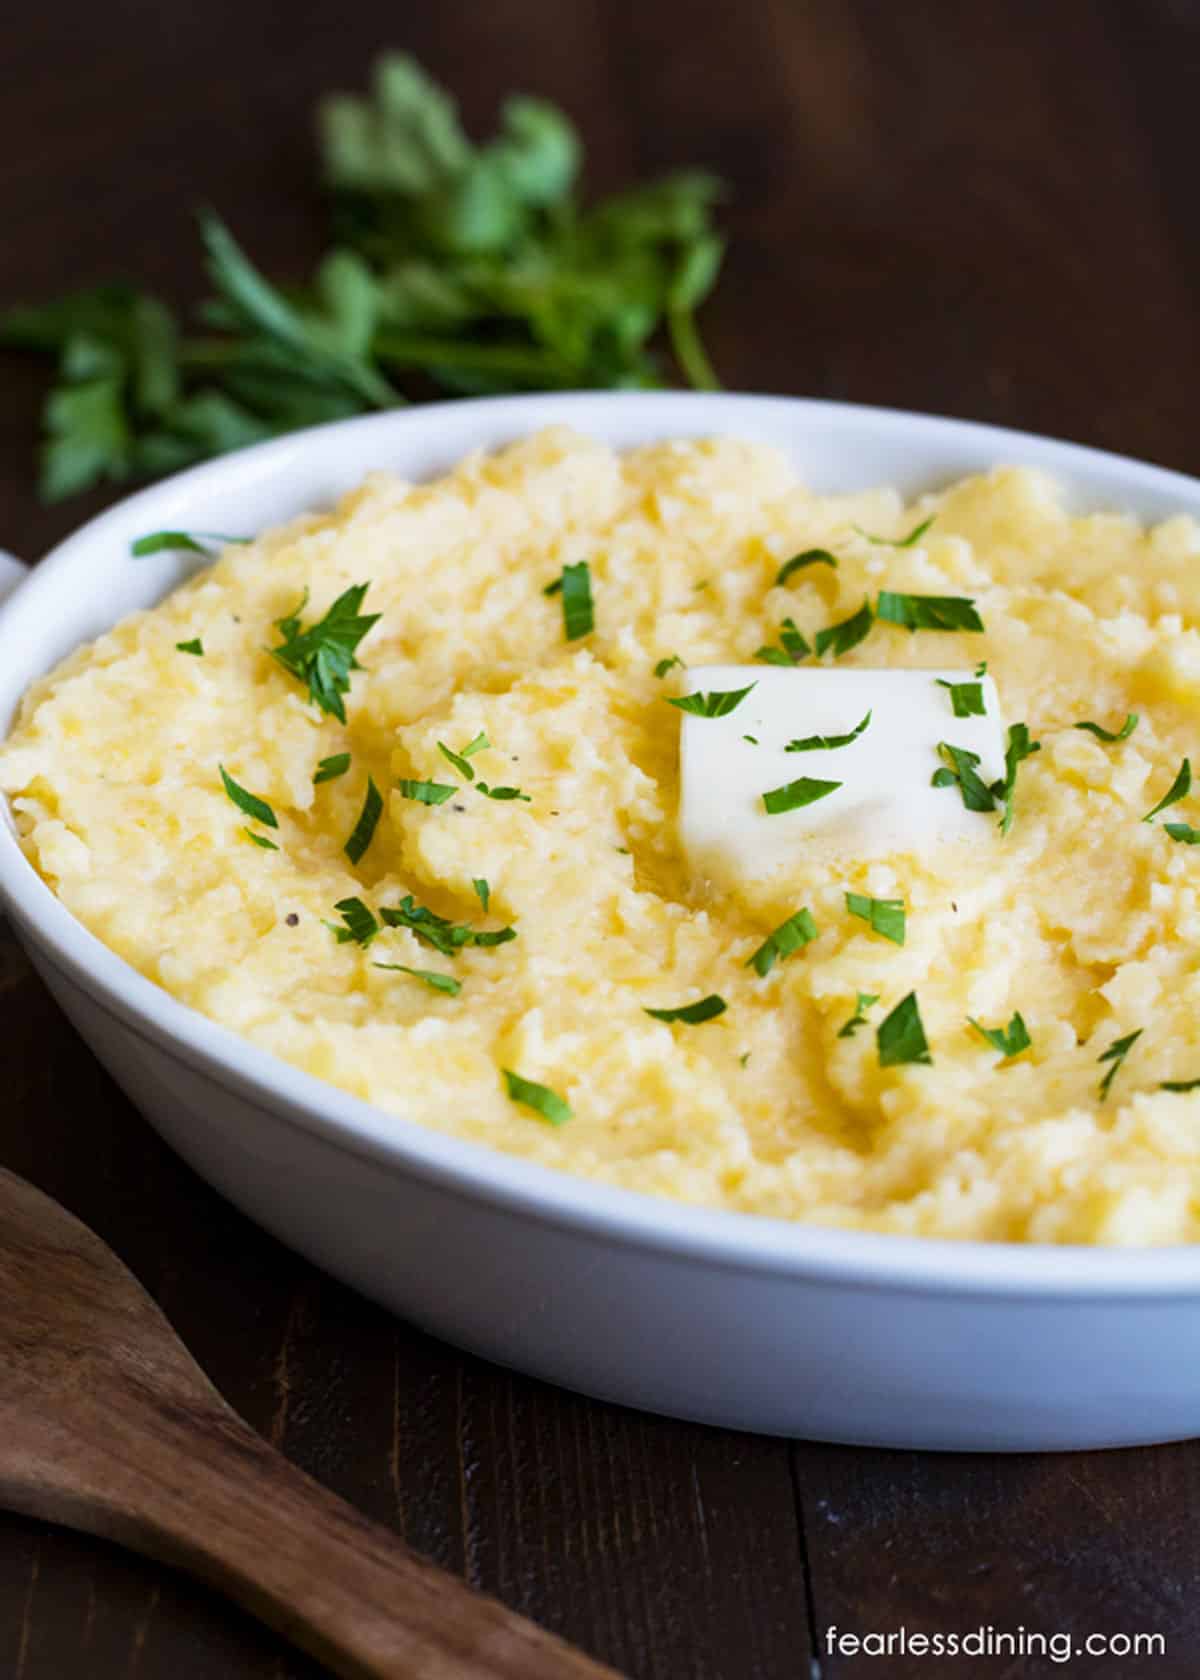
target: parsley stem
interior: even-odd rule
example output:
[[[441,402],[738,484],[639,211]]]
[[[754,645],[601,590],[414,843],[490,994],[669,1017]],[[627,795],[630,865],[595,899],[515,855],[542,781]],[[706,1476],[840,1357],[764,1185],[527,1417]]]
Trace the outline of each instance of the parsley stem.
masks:
[[[692,387],[699,390],[717,391],[722,387],[705,349],[696,324],[694,312],[691,308],[672,308],[667,311],[667,326],[673,352],[678,363]]]

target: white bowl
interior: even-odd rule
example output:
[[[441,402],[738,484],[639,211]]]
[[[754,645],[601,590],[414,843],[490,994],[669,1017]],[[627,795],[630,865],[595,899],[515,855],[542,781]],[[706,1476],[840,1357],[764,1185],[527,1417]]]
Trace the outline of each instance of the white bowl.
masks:
[[[76,922],[33,871],[7,825],[0,825],[0,896],[38,970],[87,1043],[156,1128],[192,1166],[260,1224],[340,1278],[429,1330],[490,1358],[593,1395],[708,1423],[842,1442],[941,1449],[1047,1449],[1143,1443],[1192,1435],[1200,1422],[1200,1247],[1130,1250],[946,1242],[844,1232],[672,1203],[572,1178],[396,1119],[275,1059],[179,1003],[138,974]],[[814,487],[831,492],[890,482],[909,495],[1003,461],[1044,467],[1067,483],[1080,505],[1121,509],[1150,520],[1181,510],[1200,516],[1200,482],[1132,461],[1021,434],[941,419],[831,404],[742,396],[638,393],[558,395],[452,403],[384,414],[304,432],[204,465],[129,498],[62,543],[0,609],[0,729],[30,681],[127,612],[154,602],[190,569],[178,555],[131,560],[130,539],[160,527],[253,532],[334,498],[374,468],[422,478],[546,424],[564,421],[622,447],[658,438],[721,433],[782,445]]]

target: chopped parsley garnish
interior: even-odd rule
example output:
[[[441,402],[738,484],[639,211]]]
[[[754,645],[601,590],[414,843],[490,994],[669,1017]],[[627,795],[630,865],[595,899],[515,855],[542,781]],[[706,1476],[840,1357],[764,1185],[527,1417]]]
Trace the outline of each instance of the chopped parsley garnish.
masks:
[[[372,777],[368,775],[366,792],[362,809],[352,832],[345,844],[344,851],[353,864],[357,864],[368,849],[383,810],[383,799]]]
[[[791,741],[783,748],[787,752],[802,752],[816,750],[832,750],[844,747],[860,737],[869,726],[872,716],[870,709],[860,722],[848,733],[829,736],[815,735]]]
[[[714,691],[707,693],[697,693],[681,697],[668,698],[667,703],[687,713],[706,718],[719,718],[732,713],[757,684],[753,683],[742,689],[729,691]]]
[[[867,1023],[866,1011],[879,1002],[879,994],[869,994],[859,991],[856,995],[855,1012],[843,1025],[837,1034],[838,1038],[852,1038],[859,1027]]]
[[[353,942],[366,948],[381,930],[379,921],[360,897],[349,897],[335,903],[335,908],[342,916],[345,926],[340,929],[329,924],[339,943]]]
[[[1200,844],[1200,830],[1184,822],[1167,822],[1164,826],[1165,831],[1173,840],[1190,845]]]
[[[1168,793],[1141,819],[1146,822],[1151,822],[1155,816],[1163,810],[1187,797],[1191,789],[1192,773],[1189,759],[1185,756]]]
[[[590,567],[586,561],[564,566],[557,588],[553,585],[545,593],[561,592],[565,640],[572,641],[588,635],[594,629],[594,612],[591,588]]]
[[[227,795],[244,814],[269,827],[278,829],[278,822],[270,805],[241,786],[230,776],[223,766],[219,765],[220,775]]]
[[[243,832],[257,847],[278,851],[279,847],[267,837],[259,834],[248,827],[243,827]]]
[[[755,657],[759,661],[781,666],[795,665],[812,652],[810,644],[795,624],[793,618],[787,617],[782,622],[779,633],[780,647],[765,645],[758,650]]]
[[[279,663],[308,687],[309,698],[318,708],[344,723],[346,719],[342,695],[349,691],[351,671],[362,669],[354,655],[360,642],[379,619],[380,614],[364,615],[359,612],[370,583],[351,586],[331,604],[324,617],[303,631],[299,620],[309,598],[307,589],[294,611],[274,622],[284,641],[269,651]]]
[[[839,781],[825,780],[804,777],[763,793],[762,800],[766,814],[783,814],[816,802],[835,791],[844,784]]]
[[[701,1024],[722,1015],[728,1007],[725,1000],[716,994],[712,994],[692,1004],[673,1008],[654,1009],[650,1008],[644,1009],[644,1013],[658,1020],[669,1023]]]
[[[970,1027],[1006,1059],[1013,1058],[1031,1046],[1032,1039],[1020,1013],[1015,1011],[1006,1027],[988,1028],[972,1017],[967,1017]]]
[[[818,930],[810,911],[805,908],[796,912],[776,928],[752,955],[746,966],[752,966],[761,977],[768,975],[777,960],[782,960],[818,937]]]
[[[456,997],[462,990],[461,982],[452,976],[440,972],[409,967],[405,965],[375,962],[372,966],[378,969],[405,973],[422,981],[430,988]]]
[[[1159,1089],[1170,1092],[1179,1093],[1187,1093],[1200,1089],[1200,1078],[1182,1081],[1168,1081],[1160,1083]]]
[[[1089,732],[1101,741],[1112,744],[1124,741],[1131,735],[1140,721],[1138,713],[1128,713],[1122,726],[1117,732],[1110,731],[1090,719],[1073,723],[1072,728]]]
[[[1014,799],[1018,768],[1021,762],[1042,750],[1040,741],[1031,740],[1026,722],[1010,725],[1007,734],[1007,743],[1005,755],[1005,775],[1001,781],[993,785],[993,791],[1002,807],[1003,812],[999,826],[1002,835],[1007,835],[1011,827],[1014,814]]]
[[[874,617],[869,601],[865,601],[859,610],[848,618],[817,632],[814,645],[819,658],[827,652],[832,652],[834,659],[839,658],[862,642],[871,630]]]
[[[880,590],[875,613],[879,619],[914,631],[921,630],[983,632],[984,626],[971,598],[904,593]]]
[[[455,924],[416,902],[411,895],[406,895],[398,905],[380,907],[379,917],[386,926],[407,928],[420,940],[445,955],[453,955],[465,946],[471,945],[481,948],[498,946],[517,938],[516,930],[511,927],[495,930],[475,930],[466,924]]]
[[[326,782],[338,778],[347,772],[351,763],[351,753],[345,752],[329,756],[319,761],[317,770],[312,779],[315,786]]]
[[[562,577],[560,573],[559,577],[543,588],[542,592],[545,597],[550,598],[560,593],[562,589]]]
[[[971,716],[986,716],[986,710],[981,682],[975,681],[954,683],[944,679],[935,679],[937,685],[946,689],[949,693],[954,715],[959,718]]]
[[[491,786],[481,780],[475,784],[477,791],[491,799],[501,801],[513,801],[532,802],[531,797],[515,787],[509,786]]]
[[[659,679],[663,678],[673,667],[684,667],[684,661],[676,654],[659,660],[654,668],[654,676]]]
[[[438,750],[469,783],[475,780],[475,771],[468,759],[491,745],[485,731],[480,731],[458,754],[441,742],[437,743]]]
[[[903,899],[882,899],[847,891],[845,895],[845,904],[849,913],[869,923],[871,929],[899,946],[904,946],[906,937],[906,912]]]
[[[756,745],[760,744],[758,738],[745,733],[742,738],[745,741],[750,744]]]
[[[405,778],[397,781],[397,788],[403,797],[430,806],[438,806],[444,803],[458,791],[454,785]]]
[[[920,1015],[916,992],[910,992],[888,1015],[878,1028],[876,1034],[879,1065],[885,1067],[908,1064],[933,1064]]]
[[[817,548],[804,551],[788,560],[780,569],[775,579],[774,587],[783,587],[794,574],[813,565],[823,564],[837,570],[838,561],[828,550]]]
[[[995,809],[995,799],[992,789],[978,774],[980,754],[940,741],[937,750],[945,764],[933,773],[932,785],[936,787],[957,787],[967,810],[986,812]]]
[[[488,912],[491,890],[488,881],[484,878],[475,878],[472,882],[472,886],[484,912]]]
[[[199,657],[204,657],[204,649],[200,637],[187,641],[182,641],[175,644],[177,651]]]
[[[851,527],[859,535],[872,544],[880,546],[890,546],[898,548],[908,548],[914,546],[935,522],[935,514],[917,525],[903,538],[891,539],[869,533],[857,524]]]
[[[503,1069],[502,1073],[509,1099],[533,1110],[549,1123],[558,1126],[572,1118],[572,1109],[564,1098],[545,1085],[525,1078],[511,1070]]]
[[[1133,1045],[1145,1029],[1138,1029],[1114,1041],[1098,1058],[1100,1063],[1111,1062],[1111,1066],[1101,1082],[1099,1089],[1099,1096],[1101,1101],[1105,1100],[1114,1079]]]
[[[215,545],[244,544],[252,540],[247,537],[226,535],[212,532],[200,532],[192,533],[175,530],[162,530],[144,535],[131,543],[130,552],[133,557],[146,557],[157,553],[184,551],[210,555]]]

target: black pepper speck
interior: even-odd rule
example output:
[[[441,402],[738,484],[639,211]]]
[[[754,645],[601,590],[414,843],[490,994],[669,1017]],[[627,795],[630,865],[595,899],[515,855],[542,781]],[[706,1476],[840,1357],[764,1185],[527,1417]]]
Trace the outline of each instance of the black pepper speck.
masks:
[[[300,919],[298,913],[292,912],[287,915],[285,919],[286,923],[289,927],[294,927],[298,925]]]

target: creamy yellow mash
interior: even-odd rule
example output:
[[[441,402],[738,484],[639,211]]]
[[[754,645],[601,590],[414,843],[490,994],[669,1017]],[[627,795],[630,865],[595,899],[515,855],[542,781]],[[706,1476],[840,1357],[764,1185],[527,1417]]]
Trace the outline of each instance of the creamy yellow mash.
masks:
[[[825,498],[804,487],[777,452],[736,442],[667,443],[625,455],[556,429],[423,486],[376,474],[337,507],[228,550],[155,609],[127,619],[34,686],[0,759],[26,855],[74,914],[127,961],[177,997],[279,1056],[399,1116],[587,1177],[696,1203],[892,1233],[1053,1242],[1166,1243],[1200,1237],[1200,1097],[1160,1089],[1200,1077],[1200,851],[1166,833],[1165,821],[1200,822],[1200,794],[1143,823],[1200,739],[1200,530],[1183,517],[1146,531],[1115,513],[1073,518],[1054,484],[1032,471],[1000,470],[905,507],[892,490]],[[679,666],[656,678],[658,662],[747,663],[790,616],[809,639],[881,588],[974,598],[986,633],[911,631],[878,622],[846,665],[968,668],[986,658],[1009,721],[1024,720],[1043,749],[1020,767],[1011,833],[984,817],[973,849],[844,865],[815,861],[782,889],[687,881],[676,836]],[[382,616],[360,645],[342,726],[266,651],[307,588],[306,628],[350,585],[370,582],[363,609]],[[338,902],[357,896],[373,913],[405,896],[458,924],[518,931],[511,942],[442,954],[404,928],[387,928],[367,946],[334,939]],[[906,994],[916,992],[933,1063],[881,1067],[876,1028]],[[805,906],[820,936],[761,977],[746,963],[773,928]],[[577,562],[589,563],[596,628],[569,643],[554,580]],[[845,890],[905,900],[908,938],[898,947],[846,912]],[[573,1117],[556,1127],[507,1095],[502,1068],[543,1085],[569,1102]],[[384,796],[383,816],[357,865],[344,853],[371,775]],[[698,1025],[661,1023],[643,1013],[713,994],[728,1002],[724,1015]],[[1007,1062],[966,1021],[1003,1027],[1019,1010],[1033,1046]],[[447,760],[484,731],[490,743],[469,759],[479,780],[529,797],[489,799]],[[277,830],[247,817],[222,788],[219,765],[277,815]],[[839,557],[774,585],[782,560],[813,546]],[[1116,733],[1129,711],[1141,719],[1129,738],[1109,744],[1072,726],[1088,718]],[[935,522],[911,548],[869,543],[853,526],[895,538],[932,515]],[[1102,1101],[1103,1051],[1140,1029]],[[436,807],[402,795],[401,779],[457,788]],[[453,975],[456,996],[383,963]],[[841,1035],[861,993],[879,996],[854,1034]],[[319,762],[346,752],[349,770],[314,786]]]

